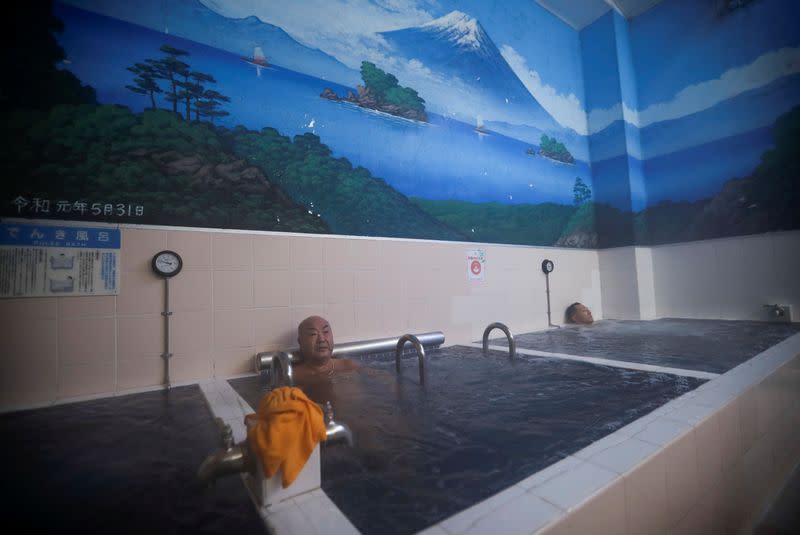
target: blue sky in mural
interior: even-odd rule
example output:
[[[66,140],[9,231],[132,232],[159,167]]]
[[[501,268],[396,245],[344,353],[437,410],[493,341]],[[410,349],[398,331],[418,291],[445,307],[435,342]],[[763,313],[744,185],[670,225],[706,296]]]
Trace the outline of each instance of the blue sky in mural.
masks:
[[[362,0],[348,2],[314,1],[282,3],[227,0],[175,0],[167,2],[145,0],[134,5],[122,0],[70,0],[72,5],[238,53],[252,50],[254,42],[268,42],[263,48],[274,63],[293,70],[353,87],[360,79],[357,71],[362,61],[367,60],[398,76],[402,84],[414,87],[426,99],[428,110],[475,125],[478,119],[494,122],[498,131],[517,134],[514,125],[529,126],[525,140],[537,142],[542,133],[557,134],[578,159],[588,160],[587,144],[580,134],[586,134],[585,115],[581,102],[583,95],[578,34],[536,4],[525,0],[504,3],[486,2],[399,0],[388,3]],[[439,48],[462,46],[466,49],[486,36],[498,54],[488,60],[494,65],[505,67],[511,76],[505,82],[506,87],[517,86],[505,93],[487,85],[488,80],[473,72],[447,73],[429,67],[419,50],[401,52],[395,43],[390,43],[385,33],[413,29],[418,35],[436,28],[435,20],[443,18],[438,25],[450,24],[465,30],[474,41],[453,43],[440,38]],[[234,18],[259,17],[233,29],[219,25],[220,21],[203,12],[203,6],[222,16]],[[305,55],[298,61],[298,48],[277,47],[279,34],[284,32],[284,36],[306,47]],[[264,26],[278,30],[270,34],[252,28],[257,19]],[[521,101],[519,90],[525,93],[526,102]],[[530,39],[533,33],[542,39]]]
[[[800,103],[800,3],[793,0],[759,0],[722,18],[710,3],[687,0],[667,0],[629,23],[630,66],[615,55],[626,50],[614,28],[622,19],[615,13],[609,13],[581,32],[587,100],[594,182],[614,180],[613,175],[628,171],[631,184],[644,183],[645,187],[632,192],[631,209],[638,210],[665,200],[695,200],[713,196],[727,180],[749,175],[773,143],[770,129],[776,118]],[[625,67],[635,70],[635,91],[620,91]],[[629,132],[633,128],[639,143],[631,144],[623,134],[622,117]],[[625,155],[642,163],[624,167]]]
[[[222,29],[211,29],[201,17],[188,17],[181,11],[201,4],[227,17],[258,16],[261,22],[279,27],[296,41],[323,53],[305,63],[312,68],[299,71],[351,85],[359,80],[355,71],[363,59],[371,60],[404,78],[447,97],[437,110],[437,96],[427,98],[437,113],[470,121],[481,115],[486,119],[543,128],[543,121],[497,109],[477,109],[473,100],[457,96],[474,90],[476,85],[438,76],[416,58],[396,58],[381,33],[422,26],[458,10],[479,22],[525,87],[557,123],[548,126],[569,128],[585,136],[587,115],[592,133],[602,131],[621,115],[619,89],[607,73],[617,73],[617,62],[603,34],[613,30],[612,11],[579,34],[545,10],[530,1],[504,2],[477,0],[395,0],[389,3],[370,0],[343,2],[324,0],[282,3],[245,0],[185,0],[128,2],[121,0],[69,0],[71,4],[157,29],[180,33],[181,25],[199,25],[206,44],[217,47],[233,37]],[[793,0],[764,0],[748,5],[746,17],[742,11],[719,21],[709,4],[690,0],[665,1],[630,23],[640,109],[627,112],[627,120],[640,128],[693,114],[770,80],[798,71],[798,3]],[[664,73],[661,58],[666,54],[681,58],[680,67]],[[581,67],[593,82],[589,95],[584,95]],[[332,69],[334,59],[352,71]],[[720,44],[738,42],[736,49]],[[697,54],[700,48],[714,53]],[[608,77],[608,84],[596,83]]]
[[[693,0],[673,0],[664,2],[629,23],[639,109],[624,100],[626,120],[640,128],[685,118],[712,108],[730,99],[762,88],[787,76],[800,73],[800,4],[794,0],[761,0],[721,19],[710,4]],[[592,132],[600,132],[620,116],[619,89],[609,78],[608,83],[594,83],[607,78],[608,69],[616,69],[616,58],[610,56],[613,26],[609,21],[614,16],[610,13],[582,32],[585,77],[592,80],[589,125]],[[785,110],[785,102],[774,102],[771,113],[763,113],[770,103],[760,103],[762,113],[746,114],[730,124],[709,124],[704,136],[710,140],[764,126]],[[664,154],[670,151],[657,145],[644,149],[646,157]]]

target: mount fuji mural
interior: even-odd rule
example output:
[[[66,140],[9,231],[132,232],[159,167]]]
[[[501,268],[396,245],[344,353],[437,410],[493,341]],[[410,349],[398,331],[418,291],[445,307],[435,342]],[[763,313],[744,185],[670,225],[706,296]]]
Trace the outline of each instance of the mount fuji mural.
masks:
[[[538,130],[538,134],[563,130],[542,107],[524,86],[485,31],[479,21],[459,11],[454,11],[444,16],[417,27],[381,33],[393,55],[405,58],[411,62],[418,61],[437,76],[433,77],[414,76],[411,72],[408,77],[427,94],[431,109],[443,115],[453,116],[466,120],[478,117],[498,123],[522,123]]]
[[[72,0],[28,6],[26,20],[37,21],[21,39],[28,54],[6,66],[0,110],[4,117],[3,172],[14,179],[2,184],[3,216],[108,221],[577,247],[647,244],[794,228],[797,198],[792,155],[798,97],[797,34],[785,0],[761,0],[731,14],[706,18],[690,0],[667,0],[631,22],[611,12],[578,33],[532,1],[515,0],[501,5],[475,0],[413,0],[389,3],[373,0],[280,3],[243,0]],[[705,57],[684,71],[659,56],[683,20],[690,19],[700,40],[672,44],[674,51]],[[776,26],[744,44],[737,36],[752,22]]]

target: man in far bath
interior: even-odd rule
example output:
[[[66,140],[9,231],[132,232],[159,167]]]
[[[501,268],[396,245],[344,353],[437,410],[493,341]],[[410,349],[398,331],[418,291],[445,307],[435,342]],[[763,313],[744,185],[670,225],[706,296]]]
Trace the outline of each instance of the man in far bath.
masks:
[[[359,367],[358,362],[348,359],[334,358],[332,354],[334,345],[332,328],[327,320],[319,316],[310,316],[302,321],[298,327],[298,342],[300,350],[300,362],[294,366],[293,372],[295,380],[299,382],[306,382],[325,379],[332,377],[338,372],[353,370]]]
[[[593,317],[591,311],[583,304],[579,302],[575,302],[567,308],[565,315],[567,323],[589,325],[593,323]]]

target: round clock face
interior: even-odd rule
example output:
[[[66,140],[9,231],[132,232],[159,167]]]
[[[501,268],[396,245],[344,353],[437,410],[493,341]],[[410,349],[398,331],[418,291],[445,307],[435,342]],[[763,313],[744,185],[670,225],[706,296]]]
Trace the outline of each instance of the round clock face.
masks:
[[[172,251],[163,251],[154,255],[152,262],[152,267],[155,273],[163,277],[171,277],[177,275],[182,268],[182,259],[178,254]]]
[[[547,259],[542,262],[542,271],[545,273],[550,273],[554,270],[554,265],[552,261]]]

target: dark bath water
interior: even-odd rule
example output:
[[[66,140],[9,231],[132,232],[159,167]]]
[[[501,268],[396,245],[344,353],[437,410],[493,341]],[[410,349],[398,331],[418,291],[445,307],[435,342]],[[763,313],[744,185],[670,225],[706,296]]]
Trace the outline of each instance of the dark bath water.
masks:
[[[196,483],[195,472],[204,458],[218,447],[219,433],[198,386],[173,388],[168,395],[162,392],[143,393],[0,415],[0,451],[6,465],[0,482],[4,503],[3,521],[16,533],[78,533],[197,534],[202,533],[263,534],[266,530],[238,477],[221,478],[213,489],[205,491]]]
[[[524,334],[515,336],[517,347],[556,353],[595,357],[717,373],[725,372],[800,331],[800,324],[785,324],[749,321],[704,320],[683,319],[661,319],[649,321],[603,320],[589,326],[568,325],[563,328]],[[492,345],[508,345],[504,337],[491,340]]]
[[[322,449],[322,488],[362,533],[414,533],[486,498],[578,450],[703,383],[703,380],[546,358],[523,357],[511,363],[505,355],[493,351],[487,359],[475,348],[455,346],[428,354],[426,387],[419,387],[416,356],[404,357],[400,381],[396,377],[393,358],[364,359],[365,369],[335,378],[334,382],[303,388],[315,402],[332,401],[336,419],[349,424],[356,438],[355,448],[333,445]],[[254,408],[265,391],[258,376],[229,381]]]

